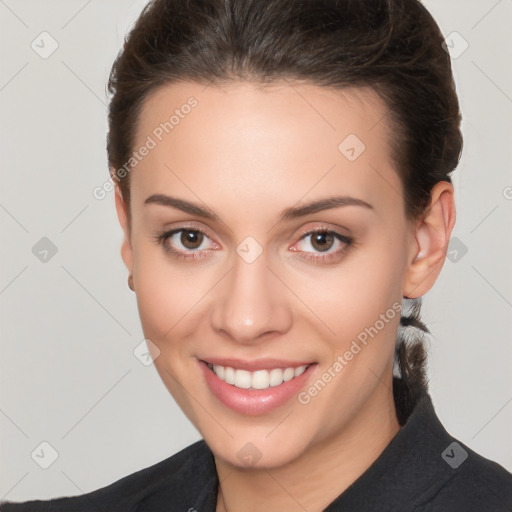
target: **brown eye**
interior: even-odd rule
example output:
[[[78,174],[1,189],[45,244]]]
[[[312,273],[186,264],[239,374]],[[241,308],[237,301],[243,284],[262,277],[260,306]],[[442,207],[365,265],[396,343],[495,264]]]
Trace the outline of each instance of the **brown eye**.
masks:
[[[176,229],[158,234],[155,237],[157,244],[161,245],[164,251],[175,258],[185,260],[203,260],[212,250],[216,250],[219,248],[209,237],[206,233],[199,229],[195,229],[182,227],[183,228]]]
[[[298,243],[291,249],[298,252],[301,258],[319,263],[327,263],[336,260],[340,260],[354,243],[354,239],[332,230],[323,228],[308,231],[302,235]]]
[[[180,240],[181,244],[187,249],[196,249],[200,247],[202,243],[204,238],[204,234],[198,231],[190,230],[182,230]]]
[[[311,244],[313,248],[319,251],[325,251],[329,250],[332,246],[335,240],[333,235],[329,232],[325,231],[321,232],[320,231],[311,235]]]

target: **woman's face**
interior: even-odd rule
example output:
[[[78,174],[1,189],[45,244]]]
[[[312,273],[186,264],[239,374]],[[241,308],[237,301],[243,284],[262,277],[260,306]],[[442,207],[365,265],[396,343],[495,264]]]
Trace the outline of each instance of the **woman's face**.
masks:
[[[394,348],[408,266],[417,250],[413,226],[405,217],[402,185],[390,157],[388,139],[392,136],[383,103],[372,90],[348,89],[341,93],[310,85],[290,85],[284,82],[263,90],[250,83],[237,83],[221,88],[190,83],[171,84],[150,95],[141,113],[134,148],[141,157],[130,172],[131,204],[131,232],[121,254],[133,277],[143,331],[152,352],[156,368],[169,391],[218,457],[232,464],[274,467],[295,460],[317,445],[380,426],[368,419],[395,412],[390,407]],[[219,366],[214,373],[207,363]]]

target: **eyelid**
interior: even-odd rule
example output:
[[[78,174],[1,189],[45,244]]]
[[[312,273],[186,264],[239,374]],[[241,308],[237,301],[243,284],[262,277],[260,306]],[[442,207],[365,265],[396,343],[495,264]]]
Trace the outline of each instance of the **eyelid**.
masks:
[[[312,227],[303,229],[298,236],[298,238],[290,248],[294,252],[303,259],[313,261],[326,263],[328,260],[339,258],[355,244],[355,240],[352,236],[341,233],[339,229],[332,228],[325,225]],[[208,230],[190,223],[165,229],[154,238],[163,246],[165,251],[174,255],[177,259],[190,260],[199,260],[204,258],[211,252],[221,247],[209,234]],[[169,238],[182,231],[192,231],[201,233],[211,241],[215,247],[206,249],[196,250],[176,249],[173,247],[166,247],[165,243]],[[343,247],[333,252],[320,252],[300,251],[293,247],[304,239],[317,233],[331,233],[337,241],[344,245]]]
[[[299,233],[299,237],[301,237],[312,232],[321,231],[336,232],[343,236],[350,237],[349,232],[351,231],[347,227],[339,225],[333,225],[329,223],[319,222],[316,225],[310,226],[315,223],[310,222],[307,224],[311,227],[301,228]],[[347,234],[345,236],[343,233],[344,230]]]
[[[204,237],[204,238],[208,239],[210,243],[213,247],[206,249],[201,249],[201,252],[219,249],[221,246],[205,231],[199,228],[184,227],[178,228],[171,230],[172,236],[179,233],[183,231],[187,231],[201,233]],[[188,252],[200,252],[197,250],[190,250],[189,248]]]
[[[185,261],[196,260],[201,260],[206,257],[211,252],[218,249],[220,246],[209,234],[207,229],[188,223],[186,225],[164,228],[155,235],[154,239],[159,246],[161,246],[164,251],[176,259]],[[178,233],[183,231],[188,231],[197,232],[203,234],[215,246],[212,248],[197,250],[177,249],[167,244],[168,240]]]
[[[309,236],[314,235],[318,233],[328,233],[334,235],[335,239],[342,243],[346,245],[352,245],[355,241],[353,237],[349,235],[344,234],[335,229],[324,226],[320,226],[307,229],[300,234],[298,240],[294,244],[294,246]],[[297,250],[292,247],[290,248],[295,252]],[[321,255],[326,253],[315,253]],[[336,254],[334,253],[328,253],[331,254]],[[299,252],[304,252],[303,250]]]
[[[209,229],[202,226],[198,226],[190,222],[185,222],[185,224],[182,224],[175,227],[173,226],[166,227],[164,226],[161,231],[162,234],[174,234],[181,231],[195,231],[201,233],[217,245],[220,245],[215,241],[215,237],[210,234]]]

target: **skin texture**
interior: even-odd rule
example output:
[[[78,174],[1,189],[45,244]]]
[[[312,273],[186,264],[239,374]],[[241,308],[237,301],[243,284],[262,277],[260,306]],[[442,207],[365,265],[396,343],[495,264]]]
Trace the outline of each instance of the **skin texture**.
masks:
[[[388,140],[391,135],[384,103],[372,89],[347,89],[342,92],[306,84],[279,83],[264,89],[252,83],[235,82],[221,88],[191,83],[168,84],[148,97],[139,118],[135,147],[140,147],[153,130],[192,95],[199,102],[130,173],[131,201],[129,210],[116,187],[116,209],[125,236],[120,253],[133,279],[144,336],[153,343],[154,364],[166,387],[214,452],[220,483],[217,511],[321,511],[369,467],[399,430],[392,394],[393,354],[400,315],[396,314],[308,404],[301,404],[295,397],[273,411],[257,415],[241,414],[226,407],[211,393],[198,366],[198,358],[233,357],[248,360],[275,358],[315,362],[317,366],[303,389],[307,389],[349,348],[352,341],[404,296],[420,297],[432,287],[443,265],[455,214],[452,185],[443,181],[433,188],[431,205],[422,219],[408,220],[405,214],[402,183],[390,158]],[[284,209],[334,195],[350,196],[368,202],[373,208],[350,205],[321,211],[286,221],[279,221]],[[207,236],[195,246],[184,246],[178,235],[164,242],[182,253],[200,252],[203,258],[182,260],[165,251],[155,238],[168,230],[180,228],[205,230]],[[218,222],[166,206],[143,203],[151,194],[164,194],[195,202],[219,215]],[[349,247],[338,240],[316,246],[312,235],[301,240],[302,233],[317,228],[335,231],[354,240]],[[349,134],[356,134],[367,148],[352,162],[337,147]],[[248,235],[254,238],[264,252],[249,265],[235,250]],[[250,441],[262,456],[250,468],[237,454]],[[320,260],[329,253],[331,260]]]

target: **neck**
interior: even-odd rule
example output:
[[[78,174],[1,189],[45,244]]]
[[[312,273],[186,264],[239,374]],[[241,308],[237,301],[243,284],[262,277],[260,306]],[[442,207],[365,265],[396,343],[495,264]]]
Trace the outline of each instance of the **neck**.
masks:
[[[249,512],[281,512],[285,510],[290,512],[321,511],[343,492],[361,475],[370,467],[398,432],[400,428],[396,415],[391,382],[390,387],[379,385],[358,412],[357,416],[342,431],[331,437],[313,445],[298,458],[284,466],[273,468],[238,468],[216,458],[216,465],[220,483],[218,489],[217,512],[232,512],[242,510]]]

